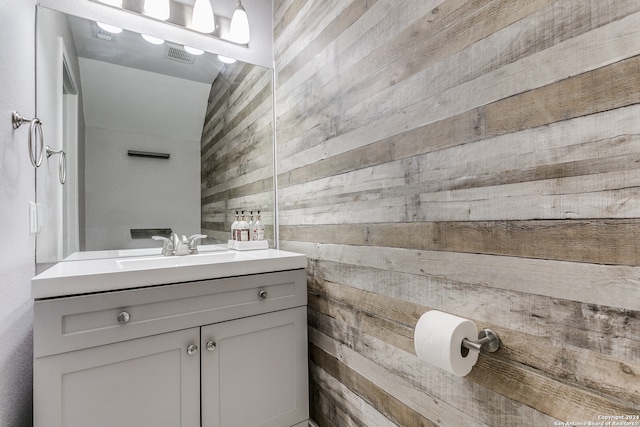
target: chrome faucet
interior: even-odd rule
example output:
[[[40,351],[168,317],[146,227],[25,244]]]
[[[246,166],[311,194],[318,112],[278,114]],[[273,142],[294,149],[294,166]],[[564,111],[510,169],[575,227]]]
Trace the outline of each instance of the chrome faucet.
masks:
[[[202,234],[196,234],[191,236],[187,239],[188,250],[189,254],[197,254],[198,252],[197,245],[201,239],[205,239],[209,236]]]
[[[152,236],[152,239],[164,242],[163,243],[162,254],[164,256],[174,256],[172,255],[181,256],[191,254],[197,254],[198,252],[197,245],[200,239],[207,238],[207,235],[199,234],[193,235],[187,238],[184,234],[181,238],[177,233],[173,233],[170,239],[162,236]]]

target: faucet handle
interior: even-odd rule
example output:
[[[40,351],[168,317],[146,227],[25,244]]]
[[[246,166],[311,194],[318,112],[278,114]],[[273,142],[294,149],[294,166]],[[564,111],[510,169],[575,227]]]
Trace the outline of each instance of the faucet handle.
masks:
[[[201,234],[196,234],[191,236],[187,239],[189,251],[190,254],[197,254],[198,252],[197,246],[200,239],[204,239],[208,237],[207,235]]]
[[[175,249],[175,247],[173,241],[165,237],[161,236],[152,236],[153,241],[154,240],[161,241],[163,242],[162,255],[167,256],[169,256],[174,255]]]

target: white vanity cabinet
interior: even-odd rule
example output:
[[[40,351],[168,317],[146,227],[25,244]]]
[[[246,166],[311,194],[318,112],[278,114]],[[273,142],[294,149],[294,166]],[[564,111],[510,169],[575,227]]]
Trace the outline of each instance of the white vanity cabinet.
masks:
[[[308,418],[306,275],[304,269],[62,297],[36,300],[34,311],[34,421],[35,427],[168,426],[240,427],[244,426],[283,427],[303,425]]]

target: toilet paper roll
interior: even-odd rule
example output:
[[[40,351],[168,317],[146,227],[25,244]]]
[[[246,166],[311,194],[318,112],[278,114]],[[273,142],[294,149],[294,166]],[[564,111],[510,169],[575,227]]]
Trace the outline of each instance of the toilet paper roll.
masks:
[[[462,355],[461,346],[463,339],[477,340],[478,334],[476,326],[471,320],[466,319],[446,313],[433,310],[423,314],[417,323],[414,334],[415,350],[419,358],[433,365],[459,376],[466,376],[478,360],[478,353],[474,351],[466,352],[466,356]]]

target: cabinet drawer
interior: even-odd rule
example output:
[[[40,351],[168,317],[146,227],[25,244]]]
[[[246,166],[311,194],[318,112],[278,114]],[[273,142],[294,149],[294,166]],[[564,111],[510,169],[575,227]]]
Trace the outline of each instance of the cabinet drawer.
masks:
[[[36,301],[34,307],[34,356],[39,357],[172,331],[306,305],[307,301],[305,269],[280,272],[150,287],[146,288]]]

